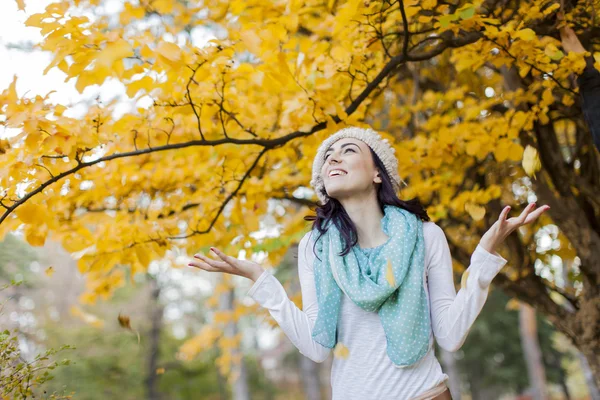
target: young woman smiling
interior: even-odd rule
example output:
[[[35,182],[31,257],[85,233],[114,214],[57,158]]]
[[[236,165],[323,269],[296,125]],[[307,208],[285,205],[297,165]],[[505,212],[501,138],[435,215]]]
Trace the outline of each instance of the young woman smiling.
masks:
[[[544,206],[534,210],[536,204],[529,204],[519,216],[507,219],[510,207],[505,207],[497,220],[481,239],[472,256],[466,285],[456,293],[453,280],[452,260],[447,240],[441,228],[429,219],[427,213],[417,200],[403,201],[396,196],[401,184],[395,150],[372,129],[349,127],[338,131],[322,143],[314,159],[311,183],[321,203],[316,210],[316,215],[305,219],[313,221],[311,230],[300,240],[298,254],[298,271],[301,285],[303,309],[299,310],[288,297],[282,285],[270,272],[254,262],[238,259],[213,248],[217,260],[198,254],[190,265],[207,271],[228,273],[247,277],[255,282],[247,294],[267,309],[299,351],[316,362],[324,362],[337,344],[342,344],[349,350],[348,357],[334,357],[331,374],[332,396],[334,400],[395,399],[400,400],[451,399],[447,379],[434,353],[433,340],[452,353],[460,348],[486,300],[490,283],[507,261],[495,251],[508,235],[520,226],[533,222],[550,207]]]

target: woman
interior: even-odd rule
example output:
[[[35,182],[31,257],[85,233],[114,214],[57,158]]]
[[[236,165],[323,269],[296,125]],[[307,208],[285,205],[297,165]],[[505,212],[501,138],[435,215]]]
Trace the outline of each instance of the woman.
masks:
[[[504,208],[498,220],[482,238],[471,258],[466,284],[457,294],[454,288],[451,257],[448,244],[441,228],[431,221],[418,201],[403,202],[395,195],[401,184],[393,148],[373,130],[351,127],[339,131],[325,140],[319,148],[313,164],[312,184],[321,202],[311,229],[299,242],[298,265],[304,310],[298,309],[288,297],[282,285],[269,271],[250,261],[236,259],[212,248],[220,261],[198,254],[190,265],[209,271],[229,273],[244,276],[255,282],[247,294],[267,309],[299,351],[316,362],[323,362],[338,343],[348,348],[348,357],[334,357],[331,374],[332,398],[343,400],[388,399],[451,399],[444,374],[433,352],[433,337],[447,351],[456,351],[461,347],[471,326],[484,304],[492,279],[507,262],[495,251],[505,238],[519,226],[532,222],[550,207],[541,207],[534,211],[535,204],[529,204],[519,217],[506,220],[510,207]]]

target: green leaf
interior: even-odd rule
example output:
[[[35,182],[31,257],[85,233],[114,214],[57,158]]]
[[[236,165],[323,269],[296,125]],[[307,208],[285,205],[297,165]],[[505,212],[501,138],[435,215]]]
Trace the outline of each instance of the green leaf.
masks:
[[[465,20],[468,19],[472,18],[475,14],[475,6],[471,5],[458,12],[458,13],[461,19]]]
[[[439,18],[438,20],[442,28],[447,28],[450,24],[452,22],[458,20],[458,16],[455,14],[448,14],[450,15],[445,15]]]

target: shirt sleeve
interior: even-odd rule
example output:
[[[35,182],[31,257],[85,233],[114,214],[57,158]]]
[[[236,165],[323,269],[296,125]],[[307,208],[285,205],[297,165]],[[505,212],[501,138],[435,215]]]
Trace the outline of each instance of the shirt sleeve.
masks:
[[[600,73],[594,66],[594,59],[591,57],[586,57],[586,66],[583,72],[578,78],[578,84],[582,101],[582,109],[584,116],[592,135],[594,143],[598,150],[600,151]]]
[[[433,222],[424,223],[424,236],[426,248],[425,265],[428,271],[428,293],[429,297],[432,328],[437,343],[444,349],[451,352],[457,351],[463,344],[473,323],[479,314],[487,298],[490,283],[507,261],[499,255],[491,254],[479,244],[471,256],[465,287],[461,287],[456,294],[454,283],[452,265],[452,258],[446,237],[442,229]]]
[[[284,288],[277,278],[266,269],[249,290],[246,294],[267,310],[276,321],[286,335],[299,351],[303,355],[316,362],[321,363],[327,359],[331,350],[314,341],[312,337],[312,332],[318,313],[318,305],[315,286],[313,265],[314,255],[309,237],[312,232],[308,232],[301,240],[298,247],[298,271],[302,296],[303,310],[299,309],[289,298]]]

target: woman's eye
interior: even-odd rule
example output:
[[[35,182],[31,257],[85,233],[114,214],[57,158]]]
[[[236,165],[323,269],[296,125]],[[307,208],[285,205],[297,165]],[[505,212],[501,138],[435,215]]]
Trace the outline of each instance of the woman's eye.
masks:
[[[349,151],[355,152],[352,148],[348,148],[344,153],[348,152]],[[331,153],[330,153],[325,156],[325,160],[328,158]]]

